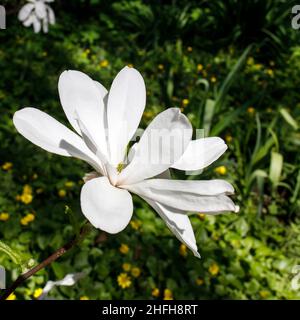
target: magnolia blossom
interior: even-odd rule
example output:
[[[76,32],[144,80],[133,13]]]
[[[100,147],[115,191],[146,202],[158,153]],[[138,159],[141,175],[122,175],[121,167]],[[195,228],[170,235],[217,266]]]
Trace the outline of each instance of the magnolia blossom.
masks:
[[[154,208],[174,234],[199,257],[195,238],[188,214],[199,212],[210,214],[216,214],[228,211],[239,211],[237,207],[228,196],[234,192],[233,186],[223,180],[198,181],[192,180],[183,181],[171,179],[169,168],[184,170],[196,170],[203,169],[222,155],[227,147],[223,140],[217,137],[203,138],[192,141],[192,127],[186,116],[182,114],[178,108],[170,108],[158,114],[145,130],[138,143],[134,144],[127,154],[128,146],[137,129],[145,107],[146,93],[144,81],[140,73],[133,68],[124,67],[118,74],[112,84],[109,92],[102,85],[80,71],[64,71],[60,77],[58,85],[60,100],[65,113],[75,132],[69,129],[47,114],[35,108],[25,108],[15,113],[13,120],[15,126],[19,133],[38,146],[50,152],[69,157],[74,157],[84,160],[95,169],[87,174],[81,192],[81,208],[83,213],[93,226],[112,234],[122,231],[130,222],[133,212],[133,203],[131,193],[138,195]]]
[[[23,6],[19,12],[18,17],[25,27],[29,27],[29,26],[33,25],[34,31],[35,33],[39,33],[43,28],[44,33],[47,33],[49,24],[55,24],[55,16],[54,12],[51,8],[47,3],[53,2],[55,0],[28,0],[28,3]]]

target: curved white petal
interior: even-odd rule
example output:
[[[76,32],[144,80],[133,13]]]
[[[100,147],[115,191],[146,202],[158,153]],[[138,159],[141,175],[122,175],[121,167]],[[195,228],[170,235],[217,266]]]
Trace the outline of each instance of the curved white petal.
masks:
[[[21,9],[18,14],[18,19],[21,21],[23,21],[27,19],[31,13],[34,7],[34,4],[30,3],[29,3],[25,5],[21,8]]]
[[[188,119],[176,108],[169,108],[155,117],[154,119],[147,128],[136,146],[133,158],[129,165],[121,172],[119,179],[119,184],[131,184],[157,175],[166,170],[181,157],[190,141],[192,134],[192,128]]]
[[[193,253],[196,257],[200,258],[200,253],[199,255],[195,237],[191,223],[188,216],[184,212],[177,209],[171,208],[154,201],[145,198],[143,199],[150,204],[153,208],[161,217],[164,220],[168,227],[180,241],[188,247]]]
[[[82,139],[76,134],[46,113],[34,108],[25,108],[16,112],[13,118],[13,122],[18,132],[31,142],[44,149],[50,152],[69,157],[72,156],[76,157],[85,161],[92,165],[98,172],[100,169],[98,161],[96,157],[87,147]]]
[[[42,1],[38,1],[36,2],[35,3],[35,12],[38,18],[42,20],[43,19],[46,17],[47,13],[46,9],[46,5]]]
[[[44,33],[48,33],[49,30],[48,21],[47,17],[42,20],[43,27],[43,31]]]
[[[94,81],[94,83],[98,89],[103,100],[107,95],[108,93],[108,91],[100,82],[96,81]]]
[[[115,165],[115,166],[122,162],[124,158],[127,145],[137,129],[145,107],[146,99],[146,92],[144,80],[139,72],[133,68],[124,67],[117,75],[113,82],[109,93],[107,105],[107,116],[109,136],[110,154],[111,163]]]
[[[47,9],[49,21],[50,24],[53,25],[55,24],[55,16],[54,12],[51,7],[47,5]]]
[[[227,182],[223,180],[197,181],[185,181],[161,179],[150,179],[135,184],[122,186],[124,188],[140,196],[160,203],[164,205],[186,211],[209,213],[214,214],[226,211],[232,211],[236,212],[238,210],[230,198],[225,195],[230,194],[234,192],[233,187]]]
[[[182,157],[171,167],[176,169],[188,171],[200,170],[208,166],[215,161],[226,151],[227,147],[225,143],[221,138],[215,137],[210,137],[206,138],[201,138],[190,142]]]
[[[133,211],[133,207],[132,198],[128,191],[117,188],[111,185],[107,177],[99,177],[91,180],[84,184],[81,193],[81,206],[83,213],[93,226],[109,233],[115,234],[123,230],[129,224]]]
[[[41,31],[42,25],[41,21],[35,16],[37,15],[32,15],[32,19],[33,27],[35,33],[39,33]]]
[[[81,134],[77,119],[79,118],[85,126],[102,154],[107,155],[107,148],[105,126],[105,112],[103,100],[99,90],[92,79],[82,72],[69,70],[71,71],[66,71],[61,74],[58,85],[59,93],[62,106],[69,121],[75,130],[80,134]]]

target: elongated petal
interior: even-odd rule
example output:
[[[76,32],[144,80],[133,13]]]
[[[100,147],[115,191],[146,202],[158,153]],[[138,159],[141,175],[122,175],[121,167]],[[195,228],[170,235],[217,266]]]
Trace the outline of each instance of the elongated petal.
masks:
[[[198,252],[196,241],[192,226],[188,216],[183,212],[177,209],[172,208],[163,205],[157,202],[144,198],[146,202],[148,202],[150,206],[152,206],[154,210],[158,213],[165,222],[168,227],[180,241],[188,247],[193,253],[196,257],[200,258],[200,254]]]
[[[75,130],[80,134],[82,134],[77,121],[79,116],[81,121],[82,121],[100,150],[101,150],[102,154],[107,155],[107,146],[105,132],[105,112],[103,100],[100,92],[94,81],[84,73],[77,71],[66,71],[61,74],[58,85],[61,103],[69,121]]]
[[[107,115],[109,135],[110,150],[111,160],[112,164],[117,165],[123,161],[127,145],[137,129],[145,107],[146,99],[146,91],[144,81],[140,73],[133,68],[125,67],[118,74],[114,80],[111,87],[108,98],[107,111]]]
[[[41,31],[42,25],[41,21],[35,16],[37,15],[32,15],[32,19],[33,27],[35,33],[39,33]]]
[[[47,5],[47,9],[49,21],[50,24],[53,25],[55,24],[55,16],[54,12],[51,7]]]
[[[120,184],[131,184],[157,175],[166,170],[181,157],[190,141],[192,134],[192,128],[187,118],[176,108],[170,108],[156,116],[147,128],[136,146],[133,158],[129,165],[122,171],[119,178]]]
[[[96,81],[94,81],[94,83],[98,89],[103,100],[107,95],[108,93],[108,91],[100,82]]]
[[[106,177],[99,177],[101,178],[96,178],[89,181],[83,186],[81,193],[81,206],[83,213],[93,226],[109,233],[115,234],[123,230],[129,224],[133,211],[133,207],[132,198],[128,191],[117,188],[111,185]]]
[[[28,18],[32,11],[34,7],[34,4],[30,3],[29,3],[25,5],[24,5],[19,12],[18,17],[19,20],[22,21],[26,20]]]
[[[37,1],[36,3],[35,1],[35,12],[38,18],[42,20],[43,19],[46,17],[47,13],[46,9],[46,5],[41,1]]]
[[[182,157],[171,167],[176,169],[188,171],[200,170],[208,166],[219,158],[226,150],[227,146],[221,138],[215,137],[211,137],[207,138],[201,138],[190,142]]]
[[[76,134],[46,113],[34,108],[24,108],[14,114],[13,121],[17,131],[30,141],[40,147],[50,152],[68,157],[73,156],[83,160],[89,163],[97,170],[99,170],[99,165],[96,157],[86,146],[82,139]]]
[[[123,186],[122,187],[136,194],[170,207],[192,212],[202,212],[214,214],[226,211],[237,211],[237,208],[232,201],[226,194],[230,194],[234,191],[232,186],[227,182],[223,180],[199,181],[187,181],[158,179],[150,179],[135,184]]]

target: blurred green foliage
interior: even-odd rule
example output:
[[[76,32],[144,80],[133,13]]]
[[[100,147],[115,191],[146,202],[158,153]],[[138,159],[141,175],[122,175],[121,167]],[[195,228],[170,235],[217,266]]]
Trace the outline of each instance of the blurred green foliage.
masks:
[[[108,87],[116,74],[124,65],[131,64],[143,74],[147,88],[147,104],[142,123],[144,127],[159,112],[168,107],[180,107],[196,128],[205,128],[210,135],[219,135],[227,141],[229,149],[220,160],[201,174],[200,179],[225,178],[236,187],[236,201],[241,207],[240,213],[212,217],[200,215],[191,217],[202,259],[196,259],[168,230],[164,223],[145,203],[136,197],[133,221],[121,234],[108,236],[96,229],[76,248],[27,281],[16,293],[17,299],[33,299],[35,290],[44,286],[47,280],[57,280],[72,272],[85,272],[86,276],[73,287],[58,287],[50,294],[57,299],[78,299],[84,296],[94,299],[163,299],[165,289],[170,289],[174,299],[296,299],[300,298],[300,291],[291,289],[292,267],[300,263],[300,149],[300,59],[299,32],[290,27],[292,1],[251,0],[177,1],[107,1],[95,0],[60,1],[50,4],[56,13],[57,23],[48,34],[35,34],[17,21],[17,12],[26,1],[3,1],[7,9],[7,29],[0,32],[0,68],[1,72],[0,93],[0,240],[0,264],[8,268],[8,282],[13,281],[21,271],[44,259],[75,235],[74,221],[83,222],[79,201],[82,176],[90,170],[83,162],[52,155],[38,148],[17,134],[12,123],[13,112],[24,106],[39,107],[67,125],[58,97],[57,88],[58,75],[65,69],[76,69],[85,72]],[[119,286],[117,279],[121,273],[127,273],[131,279],[130,287],[124,289]],[[133,266],[140,269],[140,275],[132,271]],[[173,172],[174,177],[186,178],[177,172]],[[73,212],[70,220],[70,210],[65,210],[66,204]]]

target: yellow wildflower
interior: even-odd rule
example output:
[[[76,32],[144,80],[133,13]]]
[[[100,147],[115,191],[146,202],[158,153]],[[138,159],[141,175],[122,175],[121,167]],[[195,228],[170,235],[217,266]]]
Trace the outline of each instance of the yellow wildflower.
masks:
[[[169,289],[165,289],[164,292],[164,300],[173,300],[173,294],[171,290]]]
[[[123,289],[130,287],[132,282],[131,283],[131,279],[126,273],[122,273],[118,276],[117,281],[119,286]]]
[[[89,300],[89,297],[87,296],[82,296],[81,295],[80,300]]]
[[[203,65],[202,64],[198,64],[197,67],[197,71],[200,72],[203,70]]]
[[[12,293],[5,299],[8,300],[16,300],[16,295],[13,293]]]
[[[215,76],[212,76],[210,79],[211,82],[214,83],[218,80],[217,79]]]
[[[128,245],[124,244],[121,244],[120,249],[119,247],[119,251],[123,254],[127,254],[129,252],[129,248]]]
[[[254,63],[254,58],[253,57],[249,57],[247,60],[247,65],[253,65]]]
[[[33,198],[32,194],[27,193],[23,193],[19,198],[21,202],[23,202],[25,204],[30,204],[32,202]]]
[[[253,114],[255,112],[255,108],[251,106],[249,107],[248,107],[247,111],[249,114]]]
[[[131,270],[131,264],[127,263],[123,263],[122,268],[123,270],[127,272]]]
[[[216,168],[215,167],[214,171],[219,174],[221,175],[225,175],[227,172],[227,168],[224,166],[220,166]]]
[[[40,297],[42,295],[43,291],[43,289],[42,288],[38,288],[37,290],[36,288],[33,294],[33,297],[36,299]]]
[[[28,214],[21,219],[20,222],[23,226],[26,226],[31,222],[35,220],[35,215],[31,213]]]
[[[193,50],[193,49],[190,45],[188,48],[187,46],[187,51],[190,52],[194,51]]]
[[[6,171],[8,171],[12,169],[13,165],[11,162],[6,162],[2,165],[2,169]]]
[[[159,64],[158,67],[159,70],[164,70],[164,65],[163,64]]]
[[[30,185],[26,184],[23,188],[23,194],[32,194],[32,187]]]
[[[134,67],[133,64],[129,63],[128,65],[127,63],[127,67],[132,68]]]
[[[209,268],[209,272],[212,276],[216,276],[219,272],[220,270],[219,266],[215,263],[211,264]]]
[[[132,220],[130,223],[131,227],[135,230],[138,230],[139,229],[141,225],[141,221],[137,220]]]
[[[152,291],[152,293],[151,293],[153,297],[159,297],[160,293],[160,290],[157,288],[153,288]]]
[[[200,286],[204,284],[204,280],[201,278],[197,278],[196,281],[195,281],[198,286]]]
[[[105,59],[100,62],[100,67],[105,68],[106,68],[109,64],[108,60]]]
[[[199,213],[198,216],[200,220],[204,220],[205,218],[205,214],[201,213]]]
[[[273,77],[274,75],[274,71],[271,69],[267,69],[266,72],[270,77]]]
[[[61,188],[58,192],[59,197],[64,198],[67,194],[66,190],[62,189]]]
[[[231,142],[233,138],[232,137],[231,135],[227,134],[225,137],[226,142],[229,143]]]
[[[187,246],[183,244],[181,244],[179,250],[180,255],[184,257],[187,256]]]
[[[32,179],[35,180],[38,178],[38,174],[36,173],[35,172],[32,176]]]
[[[10,216],[9,213],[3,212],[1,213],[0,214],[0,221],[7,221],[8,220]]]
[[[134,267],[133,269],[132,267],[131,273],[133,277],[138,278],[140,276],[141,272],[140,268],[136,267]]]
[[[65,187],[70,188],[71,188],[76,184],[72,181],[68,181],[66,182],[65,183]]]
[[[182,104],[185,108],[189,103],[190,102],[189,99],[186,99],[186,98],[182,100]]]

